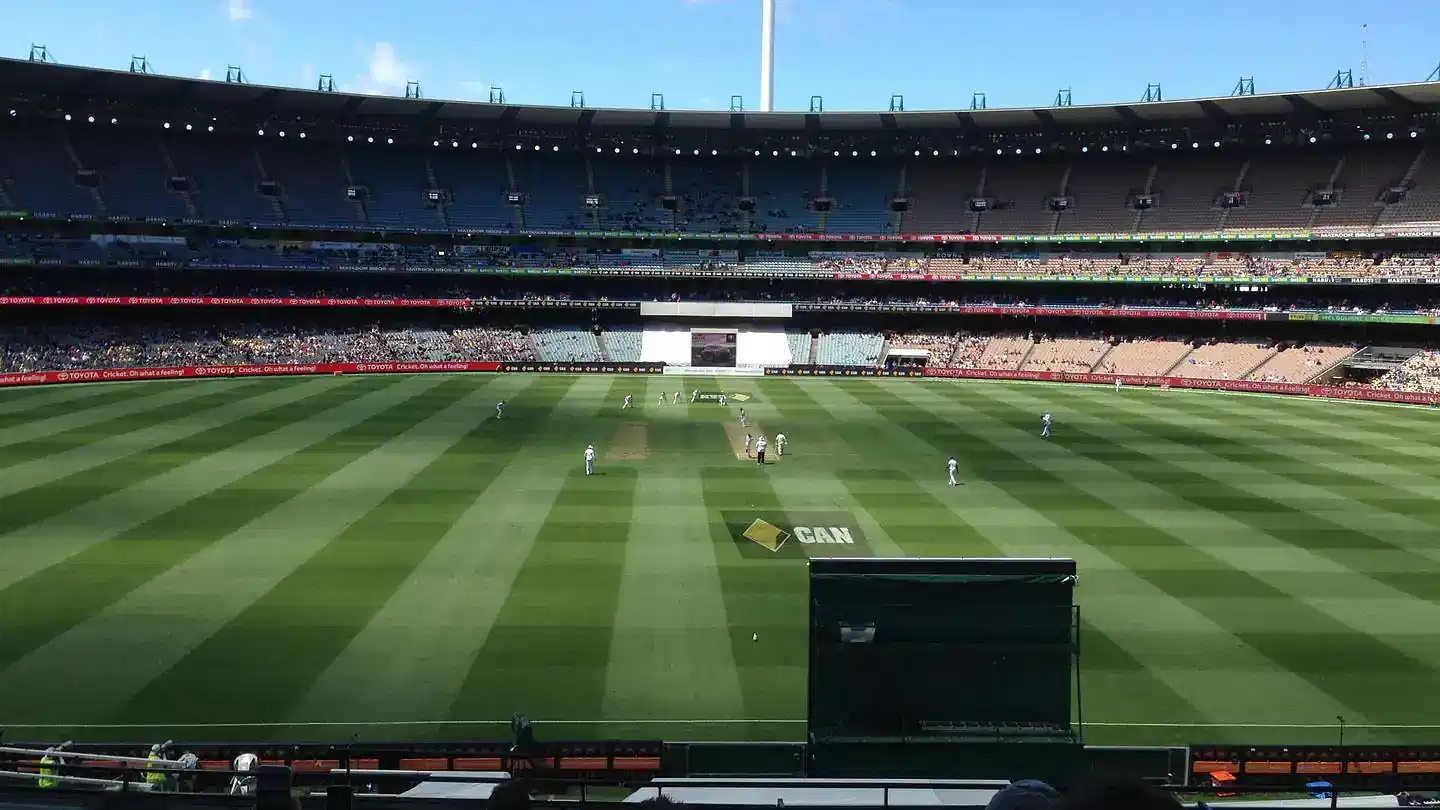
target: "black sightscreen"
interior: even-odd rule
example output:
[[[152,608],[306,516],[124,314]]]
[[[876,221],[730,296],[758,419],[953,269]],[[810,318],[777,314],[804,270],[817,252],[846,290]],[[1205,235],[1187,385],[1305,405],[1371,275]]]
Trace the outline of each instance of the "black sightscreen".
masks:
[[[815,559],[810,560],[809,730],[814,739],[949,738],[1047,738],[1070,734],[1076,629],[1074,560],[1060,559]]]

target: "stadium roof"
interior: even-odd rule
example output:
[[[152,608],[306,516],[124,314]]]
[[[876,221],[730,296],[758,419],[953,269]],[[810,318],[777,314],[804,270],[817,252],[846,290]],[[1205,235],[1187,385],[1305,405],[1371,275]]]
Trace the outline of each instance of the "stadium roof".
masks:
[[[521,126],[578,126],[632,128],[736,128],[779,130],[813,127],[833,131],[886,130],[920,131],[964,127],[993,131],[1030,130],[1041,128],[1121,128],[1174,125],[1190,121],[1310,116],[1343,116],[1379,112],[1406,113],[1440,111],[1440,82],[1434,82],[1170,101],[1055,107],[899,112],[771,112],[677,111],[498,104],[344,94],[110,70],[13,59],[0,59],[0,86],[58,96],[123,98],[236,107],[270,114],[413,117],[476,124],[492,121]]]

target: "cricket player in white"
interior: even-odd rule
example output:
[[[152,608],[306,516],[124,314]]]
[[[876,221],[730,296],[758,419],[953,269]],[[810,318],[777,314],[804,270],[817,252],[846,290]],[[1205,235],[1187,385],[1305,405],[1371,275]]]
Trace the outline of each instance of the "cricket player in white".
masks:
[[[750,458],[751,452],[752,435],[749,432],[744,435],[744,448],[746,456]]]
[[[1115,380],[1115,389],[1118,393],[1122,388],[1123,378],[1117,376]]]
[[[699,394],[698,388],[692,391],[691,403],[697,403]]]
[[[742,428],[748,426],[747,417],[746,413],[743,407],[739,409],[739,416],[740,424]]]
[[[958,462],[953,456],[949,458],[947,465],[948,473],[948,486],[958,486],[957,478]]]
[[[787,440],[785,434],[778,432],[775,441],[776,443],[777,457],[782,456],[786,445]]]
[[[677,391],[673,393],[672,404],[681,404],[681,392]]]
[[[756,442],[756,452],[757,464],[762,465],[765,463],[765,454],[767,446],[767,441],[764,436],[760,436]]]
[[[585,474],[588,476],[594,474],[594,466],[596,454],[593,445],[589,445],[585,451],[584,455],[585,467]]]
[[[722,393],[719,398],[720,404],[723,406],[728,406],[728,396]]]
[[[663,405],[667,404],[667,399],[663,391],[659,396],[658,404],[663,406]]]
[[[1051,438],[1051,433],[1052,417],[1051,412],[1047,411],[1043,414],[1042,421],[1042,429],[1041,438]]]
[[[499,401],[496,405],[496,418],[499,419],[503,418],[504,401]]]
[[[622,410],[626,409],[630,409],[632,406],[632,395],[626,395],[623,402],[622,406]]]

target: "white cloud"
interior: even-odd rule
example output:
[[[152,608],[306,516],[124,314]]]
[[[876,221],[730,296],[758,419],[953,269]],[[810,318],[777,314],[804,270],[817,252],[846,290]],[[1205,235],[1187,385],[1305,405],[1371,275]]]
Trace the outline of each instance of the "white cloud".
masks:
[[[254,17],[254,11],[250,4],[249,0],[227,0],[226,10],[228,18],[231,22],[242,22],[250,20]]]
[[[210,68],[206,67],[201,70],[199,76],[200,80],[207,80],[207,81],[212,79],[212,72]]]
[[[358,92],[373,95],[402,95],[408,82],[419,78],[416,66],[405,62],[400,59],[393,44],[388,42],[376,42],[372,48],[368,58],[366,74],[357,81]]]

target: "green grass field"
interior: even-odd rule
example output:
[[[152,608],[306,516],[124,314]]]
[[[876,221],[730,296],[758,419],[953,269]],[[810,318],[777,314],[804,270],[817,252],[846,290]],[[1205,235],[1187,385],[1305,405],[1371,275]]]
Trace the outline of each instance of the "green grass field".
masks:
[[[1196,392],[920,380],[696,379],[583,376],[359,377],[113,384],[0,392],[0,723],[9,739],[503,739],[511,712],[526,712],[541,738],[795,739],[803,734],[806,652],[804,554],[1073,556],[1081,564],[1082,666],[1086,740],[1093,743],[1334,742],[1336,714],[1348,721],[1346,741],[1415,743],[1440,738],[1440,437],[1433,412],[1415,409]],[[735,537],[752,518],[851,530],[854,545],[803,545],[792,540],[777,554]],[[743,403],[762,432],[788,434],[790,453],[762,470],[738,457],[726,429]],[[726,409],[714,404],[656,406],[660,391],[699,389],[750,395]],[[965,486],[945,486],[944,458],[960,458]],[[583,476],[582,449],[593,442],[600,454],[599,475]],[[1038,438],[1040,412],[1055,413],[1052,441]]]

